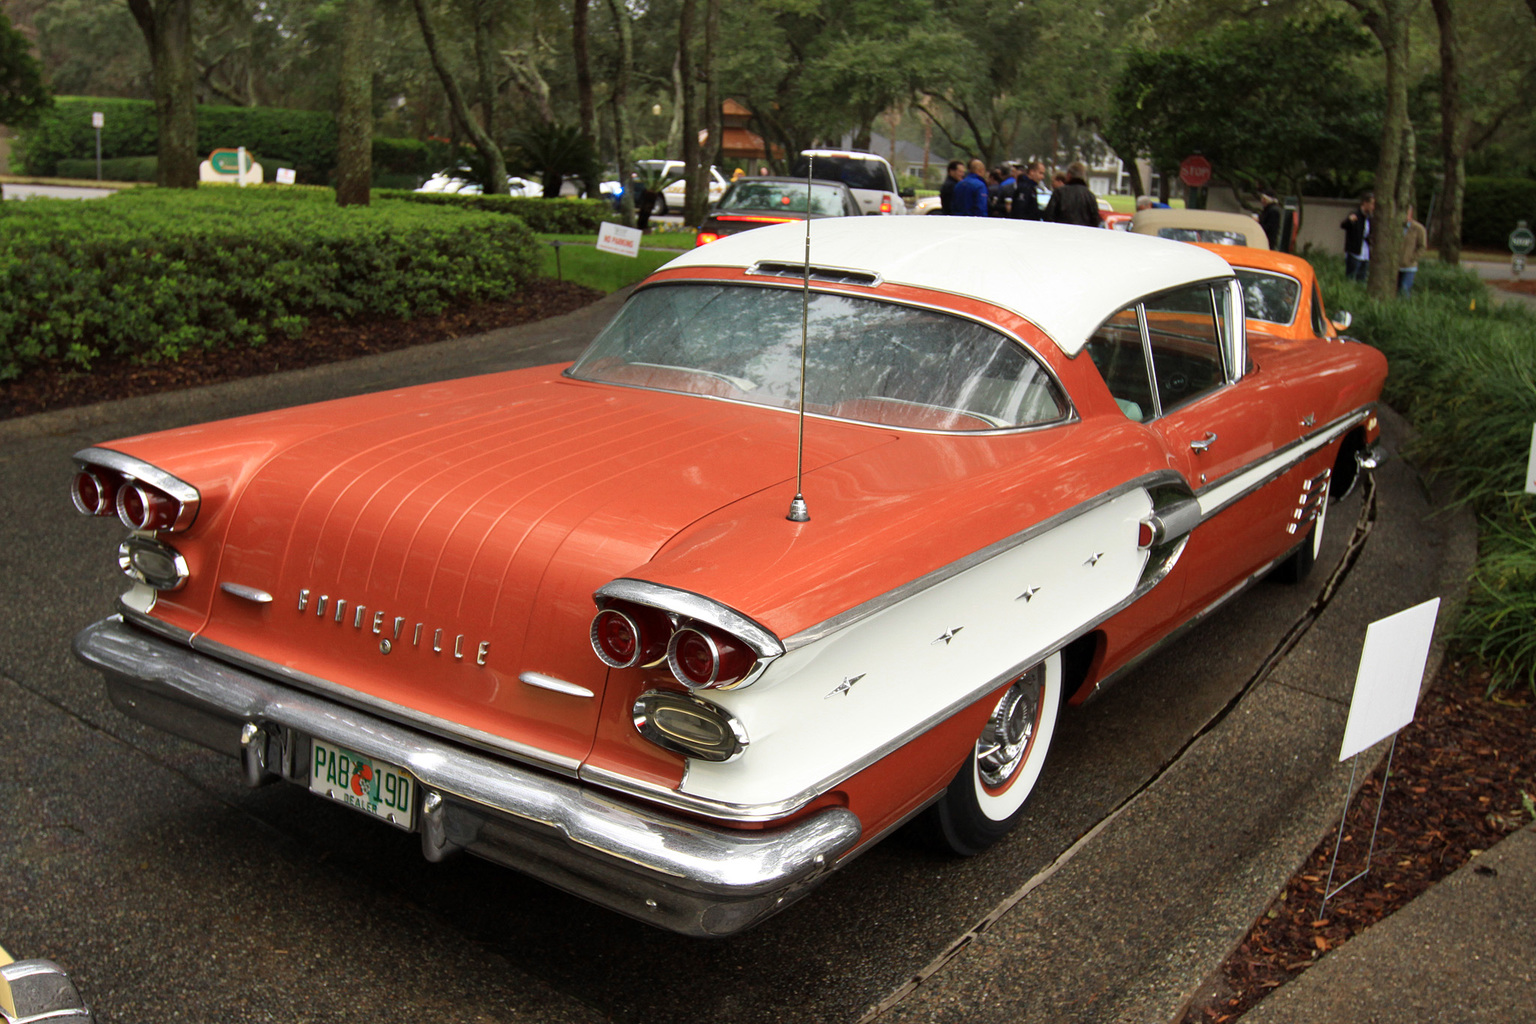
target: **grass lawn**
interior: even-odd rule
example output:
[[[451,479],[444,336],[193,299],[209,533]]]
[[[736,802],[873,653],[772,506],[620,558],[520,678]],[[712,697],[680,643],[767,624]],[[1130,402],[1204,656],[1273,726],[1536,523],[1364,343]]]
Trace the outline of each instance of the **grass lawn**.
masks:
[[[556,277],[610,293],[635,283],[692,246],[692,233],[666,232],[644,236],[639,256],[631,257],[595,250],[596,235],[539,234],[540,274],[547,277]],[[561,242],[557,255],[555,246],[549,243]]]

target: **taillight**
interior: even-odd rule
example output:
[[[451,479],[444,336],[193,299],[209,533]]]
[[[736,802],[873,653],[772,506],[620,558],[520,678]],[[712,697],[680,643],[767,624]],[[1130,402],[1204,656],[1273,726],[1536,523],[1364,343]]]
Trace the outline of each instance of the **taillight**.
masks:
[[[754,665],[757,656],[740,641],[721,631],[703,625],[693,625],[678,630],[672,635],[667,651],[668,664],[678,681],[691,688],[726,688],[744,678]]]
[[[625,603],[600,610],[591,622],[590,637],[594,651],[605,664],[616,669],[657,663],[666,655],[672,625],[665,614],[655,609]]]
[[[696,234],[695,247],[701,246],[717,240],[723,236],[719,233],[713,232],[700,231]]]
[[[85,515],[102,516],[116,514],[116,494],[120,480],[109,472],[81,469],[76,474],[72,484],[71,497],[76,509]]]
[[[146,531],[169,529],[176,522],[181,512],[181,502],[146,484],[131,481],[118,489],[116,500],[116,507],[120,520],[131,529]]]
[[[880,214],[890,214],[892,211],[892,199],[890,195],[883,195],[880,207]]]

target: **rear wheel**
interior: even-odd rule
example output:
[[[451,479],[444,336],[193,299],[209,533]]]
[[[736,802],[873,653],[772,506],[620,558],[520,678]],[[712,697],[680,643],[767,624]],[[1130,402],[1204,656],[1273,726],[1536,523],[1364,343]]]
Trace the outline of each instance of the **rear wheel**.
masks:
[[[1054,731],[1062,693],[1062,657],[1058,652],[1023,674],[1003,695],[989,717],[966,762],[937,803],[927,812],[931,834],[940,846],[963,857],[977,854],[1005,836],[1022,817],[1025,802],[1038,780]]]

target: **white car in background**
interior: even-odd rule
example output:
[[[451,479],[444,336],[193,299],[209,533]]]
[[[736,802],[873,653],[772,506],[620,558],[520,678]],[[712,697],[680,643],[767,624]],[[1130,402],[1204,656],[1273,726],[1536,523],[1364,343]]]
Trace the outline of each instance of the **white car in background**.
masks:
[[[816,179],[843,183],[851,190],[864,214],[903,215],[908,212],[904,198],[898,189],[895,174],[889,162],[876,154],[841,150],[818,149],[803,151],[791,173],[792,177],[805,178],[808,172]]]
[[[482,186],[469,178],[471,171],[466,167],[460,166],[437,172],[414,191],[421,192],[438,192],[468,195],[482,194]],[[508,176],[509,194],[515,197],[542,197],[542,186],[539,182],[521,177]]]
[[[680,212],[685,202],[686,184],[684,177],[686,166],[682,160],[647,159],[638,161],[637,166],[646,171],[661,171],[668,182],[653,206],[652,214],[662,215],[675,211]],[[730,182],[716,166],[710,166],[709,170],[708,187],[709,203],[712,207],[719,201]]]

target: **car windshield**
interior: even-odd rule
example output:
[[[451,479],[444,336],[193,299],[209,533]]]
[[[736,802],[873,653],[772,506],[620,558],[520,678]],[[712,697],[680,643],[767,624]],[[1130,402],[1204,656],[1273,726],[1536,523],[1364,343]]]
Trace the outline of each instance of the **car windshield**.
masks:
[[[1240,268],[1236,268],[1236,275],[1243,291],[1245,311],[1247,318],[1288,326],[1294,320],[1301,292],[1301,285],[1296,279],[1282,275]]]
[[[895,192],[895,185],[885,164],[876,160],[847,156],[815,155],[813,162],[804,156],[800,157],[791,173],[792,177],[804,177],[809,169],[813,178],[828,181],[839,181],[853,189],[867,189]]]
[[[844,212],[841,189],[822,184],[812,184],[808,189],[805,183],[742,180],[731,185],[720,201],[717,211],[771,211],[802,214],[807,212],[808,190],[810,211],[814,216],[842,216]]]
[[[813,292],[803,315],[801,290],[747,285],[682,284],[655,286],[637,293],[567,373],[579,379],[712,396],[789,410],[799,408],[802,316],[807,324],[805,404],[808,413],[891,426],[956,431],[1017,427],[1062,419],[1068,410],[1060,390],[1035,357],[1017,342],[979,323],[942,313],[865,298]]]
[[[1244,246],[1248,244],[1247,236],[1239,232],[1207,228],[1163,227],[1157,230],[1158,237],[1184,242]]]

